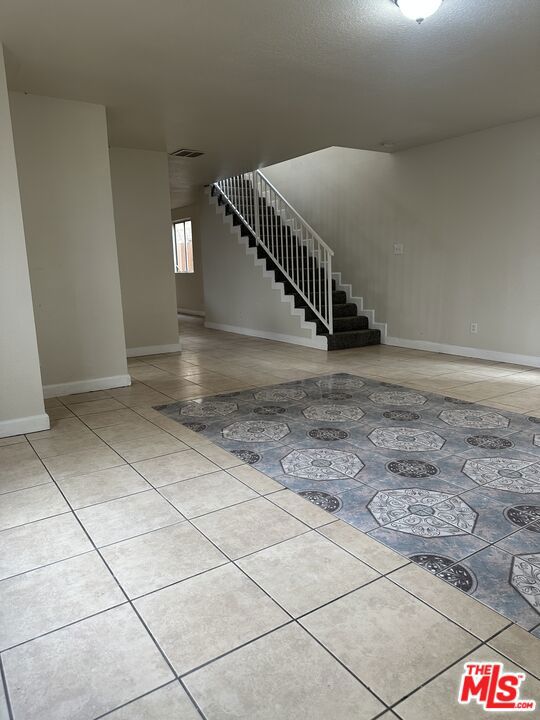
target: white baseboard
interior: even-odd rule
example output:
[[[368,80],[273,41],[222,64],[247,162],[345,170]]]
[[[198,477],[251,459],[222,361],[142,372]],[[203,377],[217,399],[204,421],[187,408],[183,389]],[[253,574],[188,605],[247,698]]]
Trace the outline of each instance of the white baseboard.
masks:
[[[185,308],[177,308],[177,313],[179,314],[204,317],[205,315],[205,311],[201,310],[196,310]]]
[[[458,346],[448,344],[419,340],[411,340],[386,336],[386,344],[394,346],[446,354],[455,355],[492,361],[531,366],[532,367],[540,367],[540,357],[502,352],[498,351]]]
[[[43,393],[45,398],[55,397],[81,393],[127,386],[131,385],[131,378],[129,374],[108,377],[104,377],[44,386]]]
[[[181,352],[181,344],[179,342],[174,344],[154,346],[147,346],[135,348],[127,348],[127,357],[135,357],[149,355],[153,355],[170,353]]]
[[[0,421],[0,438],[9,437],[17,435],[46,430],[50,429],[50,423],[49,416],[43,412],[43,414]]]
[[[205,327],[232,333],[265,339],[319,349],[323,350],[327,350],[327,341],[325,337],[317,336],[313,338],[305,338],[266,331],[246,328],[210,322],[205,322]]]

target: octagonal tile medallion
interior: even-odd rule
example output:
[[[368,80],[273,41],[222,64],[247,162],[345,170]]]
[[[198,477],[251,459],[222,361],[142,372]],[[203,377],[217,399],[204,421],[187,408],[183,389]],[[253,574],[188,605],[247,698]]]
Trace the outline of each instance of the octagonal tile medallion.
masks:
[[[365,386],[365,382],[359,378],[354,376],[341,376],[337,375],[330,378],[322,378],[316,381],[316,385],[323,390],[354,390],[359,389]]]
[[[254,398],[259,401],[268,402],[298,401],[306,397],[305,391],[300,388],[291,388],[284,387],[280,388],[273,388],[263,389],[254,393]]]
[[[466,409],[458,409],[444,410],[439,414],[439,418],[448,425],[456,427],[487,429],[505,428],[509,426],[510,420],[497,412],[481,408],[468,408]]]
[[[243,421],[234,423],[223,429],[222,433],[224,438],[244,442],[260,442],[279,441],[291,432],[289,426],[285,423],[270,421],[258,420],[260,421]]]
[[[475,482],[488,488],[512,492],[527,494],[540,492],[540,462],[531,457],[530,460],[502,457],[489,457],[485,458],[466,460],[462,472]]]
[[[309,406],[302,411],[307,420],[327,421],[338,422],[355,421],[360,420],[364,415],[363,411],[359,406],[354,406],[335,404],[313,405]]]
[[[445,445],[445,439],[434,431],[422,429],[405,427],[390,427],[386,428],[377,428],[370,433],[368,437],[375,446],[387,449],[410,451],[418,451],[439,450]]]
[[[370,395],[369,398],[374,404],[380,405],[409,406],[422,405],[427,402],[427,398],[419,393],[403,390],[389,390],[376,392]]]
[[[458,497],[446,493],[418,488],[402,488],[402,489],[379,491],[368,504],[368,509],[379,524],[400,532],[423,537],[440,537],[458,535],[469,533],[473,531],[477,518],[477,513],[466,503]]]
[[[321,448],[305,449],[293,450],[280,461],[285,473],[297,477],[321,481],[346,479],[355,477],[365,466],[358,456],[350,452]]]

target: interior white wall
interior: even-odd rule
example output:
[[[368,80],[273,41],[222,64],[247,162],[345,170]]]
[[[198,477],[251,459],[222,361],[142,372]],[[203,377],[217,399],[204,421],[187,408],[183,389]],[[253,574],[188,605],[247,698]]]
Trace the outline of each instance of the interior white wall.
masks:
[[[44,408],[36,335],[16,164],[8,93],[5,73],[3,49],[0,43],[0,274],[0,324],[1,332],[0,355],[0,437],[47,429],[49,425],[49,420]]]
[[[105,107],[99,105],[17,93],[11,93],[13,127],[40,360],[46,396],[129,384],[130,380],[127,370],[111,187]]]
[[[111,173],[125,335],[128,355],[147,354],[179,350],[173,253],[171,238],[170,206],[167,153],[114,147],[110,149]]]
[[[205,326],[238,333],[314,346],[312,339],[312,324],[305,325],[299,315],[291,313],[290,301],[282,299],[281,285],[274,284],[270,274],[265,275],[261,266],[255,264],[253,254],[247,252],[243,242],[239,242],[237,228],[231,232],[230,217],[224,222],[222,211],[216,211],[216,207],[204,194],[200,204],[200,235],[202,242],[203,276],[206,319]]]
[[[171,215],[173,221],[190,218],[192,222],[192,234],[194,269],[194,273],[179,273],[175,274],[177,306],[178,310],[199,315],[204,315],[204,292],[202,266],[202,260],[199,211],[198,202],[187,206],[173,208]]]
[[[387,322],[389,342],[496,359],[505,359],[540,365],[540,201],[540,118],[514,123],[401,152],[392,155],[333,147],[264,169],[265,174],[335,250],[334,270],[342,271],[344,281],[352,283],[354,295],[363,296],[366,307],[375,308],[377,321]],[[404,255],[394,255],[394,243],[403,243]],[[471,322],[478,322],[478,334],[470,334]]]

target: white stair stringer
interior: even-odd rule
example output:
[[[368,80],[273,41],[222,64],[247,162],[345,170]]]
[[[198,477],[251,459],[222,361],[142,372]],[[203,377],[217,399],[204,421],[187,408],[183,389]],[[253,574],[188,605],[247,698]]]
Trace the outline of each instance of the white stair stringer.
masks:
[[[380,331],[381,335],[380,340],[381,344],[386,344],[387,332],[387,324],[375,321],[375,310],[371,309],[364,309],[364,298],[352,295],[352,285],[342,281],[342,272],[333,272],[332,276],[336,283],[336,290],[340,290],[346,292],[347,303],[353,303],[357,305],[359,313],[368,317],[369,327]]]
[[[311,337],[307,337],[250,331],[246,329],[229,326],[218,326],[212,323],[205,323],[206,327],[220,329],[263,337],[268,339],[282,341],[327,351],[327,339],[323,336],[318,336],[316,332],[316,324],[305,319],[304,309],[295,307],[293,296],[285,294],[284,283],[276,281],[274,272],[267,269],[265,261],[257,256],[257,248],[249,246],[248,238],[241,235],[241,226],[233,224],[233,215],[225,213],[225,205],[220,205],[216,196],[212,196],[209,187],[205,192],[209,197],[209,203],[215,206],[217,214],[221,214],[224,224],[228,224],[232,234],[236,235],[238,243],[243,246],[246,254],[252,257],[254,265],[259,268],[262,277],[271,284],[271,288],[279,293],[280,302],[288,306],[290,316],[296,318],[300,329],[309,331]]]

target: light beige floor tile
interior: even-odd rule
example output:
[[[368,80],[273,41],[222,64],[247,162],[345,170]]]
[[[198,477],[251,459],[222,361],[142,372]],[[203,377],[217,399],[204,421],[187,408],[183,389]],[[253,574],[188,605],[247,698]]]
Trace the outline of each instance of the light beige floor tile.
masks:
[[[127,465],[109,468],[86,474],[57,481],[59,486],[73,508],[78,509],[86,506],[104,502],[150,489],[151,487],[135,470]]]
[[[529,672],[540,678],[540,640],[527,631],[516,625],[512,625],[511,627],[505,630],[490,641],[489,645],[508,657]]]
[[[284,488],[281,484],[249,465],[244,464],[228,469],[229,473],[257,492],[262,495],[275,492]]]
[[[62,407],[62,404],[58,397],[53,397],[51,398],[45,398],[44,401],[44,406],[46,410],[57,407]]]
[[[31,439],[32,446],[39,457],[44,460],[66,454],[70,454],[86,450],[98,450],[107,447],[93,432],[90,431],[83,433],[60,435],[52,438],[40,439]]]
[[[173,676],[162,656],[131,607],[123,605],[9,650],[2,656],[15,717],[27,720],[67,720],[95,718],[172,680]]]
[[[72,417],[51,421],[51,425],[49,430],[41,431],[27,434],[27,438],[32,442],[35,440],[40,440],[60,437],[64,438],[69,436],[86,435],[90,434],[89,430],[83,422],[78,418],[74,416]]]
[[[51,477],[42,463],[28,443],[18,443],[0,447],[0,494],[32,487],[51,482]]]
[[[187,518],[192,518],[258,497],[256,493],[224,471],[220,471],[172,484],[160,489],[161,494],[165,497]]]
[[[33,522],[3,531],[0,535],[0,579],[24,572],[92,550],[92,545],[77,520],[72,513],[65,513],[53,517]]]
[[[47,483],[39,486],[8,493],[2,496],[0,504],[0,530],[14,527],[69,511],[69,507],[56,487],[53,483]]]
[[[238,565],[251,577],[290,614],[297,617],[318,607],[379,577],[378,573],[322,536],[314,532],[301,535],[258,552],[238,561]]]
[[[113,543],[173,524],[182,520],[182,515],[154,490],[139,493],[97,505],[93,505],[76,511],[77,515],[97,546],[102,546]]]
[[[301,623],[312,633],[358,677],[389,705],[395,703],[474,648],[478,640],[386,579],[382,578],[300,619]]]
[[[107,720],[200,720],[200,715],[186,693],[178,682],[173,682],[107,715]]]
[[[165,456],[134,463],[134,467],[155,487],[160,487],[183,480],[218,471],[219,467],[194,450],[186,450]]]
[[[139,416],[135,415],[135,419],[125,422],[105,427],[97,428],[93,431],[107,443],[112,445],[116,443],[126,442],[157,433],[160,430],[152,423]]]
[[[208,720],[222,720],[227,717],[239,720],[305,720],[368,720],[383,712],[384,706],[314,640],[296,625],[291,624],[245,646],[186,677],[184,682]]]
[[[197,451],[223,469],[228,469],[243,464],[239,458],[223,449],[213,443],[205,443],[197,446]]]
[[[26,437],[23,435],[15,435],[17,436],[4,437],[0,438],[0,448],[11,445],[23,443],[27,443]]]
[[[137,420],[141,417],[132,409],[125,408],[121,409],[100,412],[85,416],[84,421],[87,426],[92,429],[101,428],[132,422]]]
[[[156,391],[145,385],[137,384],[131,385],[133,386],[111,390],[111,395],[120,401],[124,406],[131,407],[135,406],[144,400],[148,404],[160,404],[169,400],[166,395]]]
[[[62,406],[63,407],[57,407],[49,408],[47,411],[50,421],[55,420],[73,417],[75,417],[73,413],[66,407]]]
[[[516,716],[531,717],[531,712],[516,713],[486,712],[483,707],[473,702],[467,705],[461,705],[457,701],[461,680],[465,662],[504,662],[505,669],[514,672],[519,672],[520,668],[507,661],[504,657],[484,645],[483,647],[457,663],[395,707],[396,713],[404,720],[432,720],[437,717],[446,720],[485,720],[491,716],[498,718],[510,718]],[[520,687],[520,697],[524,699],[534,699],[538,708],[540,705],[540,682],[529,675]]]
[[[110,448],[104,445],[103,447],[65,454],[42,460],[53,477],[56,481],[124,464],[124,460]]]
[[[153,531],[107,547],[102,550],[103,556],[110,566],[119,582],[130,597],[136,597],[210,569],[227,562],[227,558],[200,533],[187,523],[181,523]]]
[[[329,525],[320,528],[318,531],[345,549],[379,572],[385,574],[409,563],[408,559],[397,553],[345,522],[340,520]]]
[[[389,577],[392,581],[409,591],[480,639],[485,640],[501,630],[509,624],[508,619],[494,611],[415,564],[412,563],[392,573]]]
[[[253,500],[194,519],[193,523],[228,556],[234,559],[276,543],[300,534],[308,530],[307,526],[303,524],[263,498],[258,498]]]
[[[191,579],[164,589],[136,601],[135,606],[163,649],[178,674],[183,674],[289,621],[289,617],[263,592],[239,570],[230,563]]]
[[[3,650],[126,601],[125,596],[97,553],[93,551],[4,580],[0,582],[0,646]]]
[[[90,414],[124,408],[122,404],[112,397],[85,402],[73,403],[67,403],[67,405],[72,412],[79,417],[83,417]]]
[[[268,499],[301,521],[313,528],[316,528],[333,522],[337,519],[331,513],[327,512],[299,495],[287,489],[271,494]]]
[[[112,443],[114,450],[124,458],[127,462],[132,463],[147,459],[154,458],[188,449],[187,445],[169,434],[154,427],[154,433],[137,439]]]
[[[94,401],[111,398],[110,391],[106,390],[96,390],[98,391],[93,391],[63,396],[61,398],[62,404],[68,405]]]

